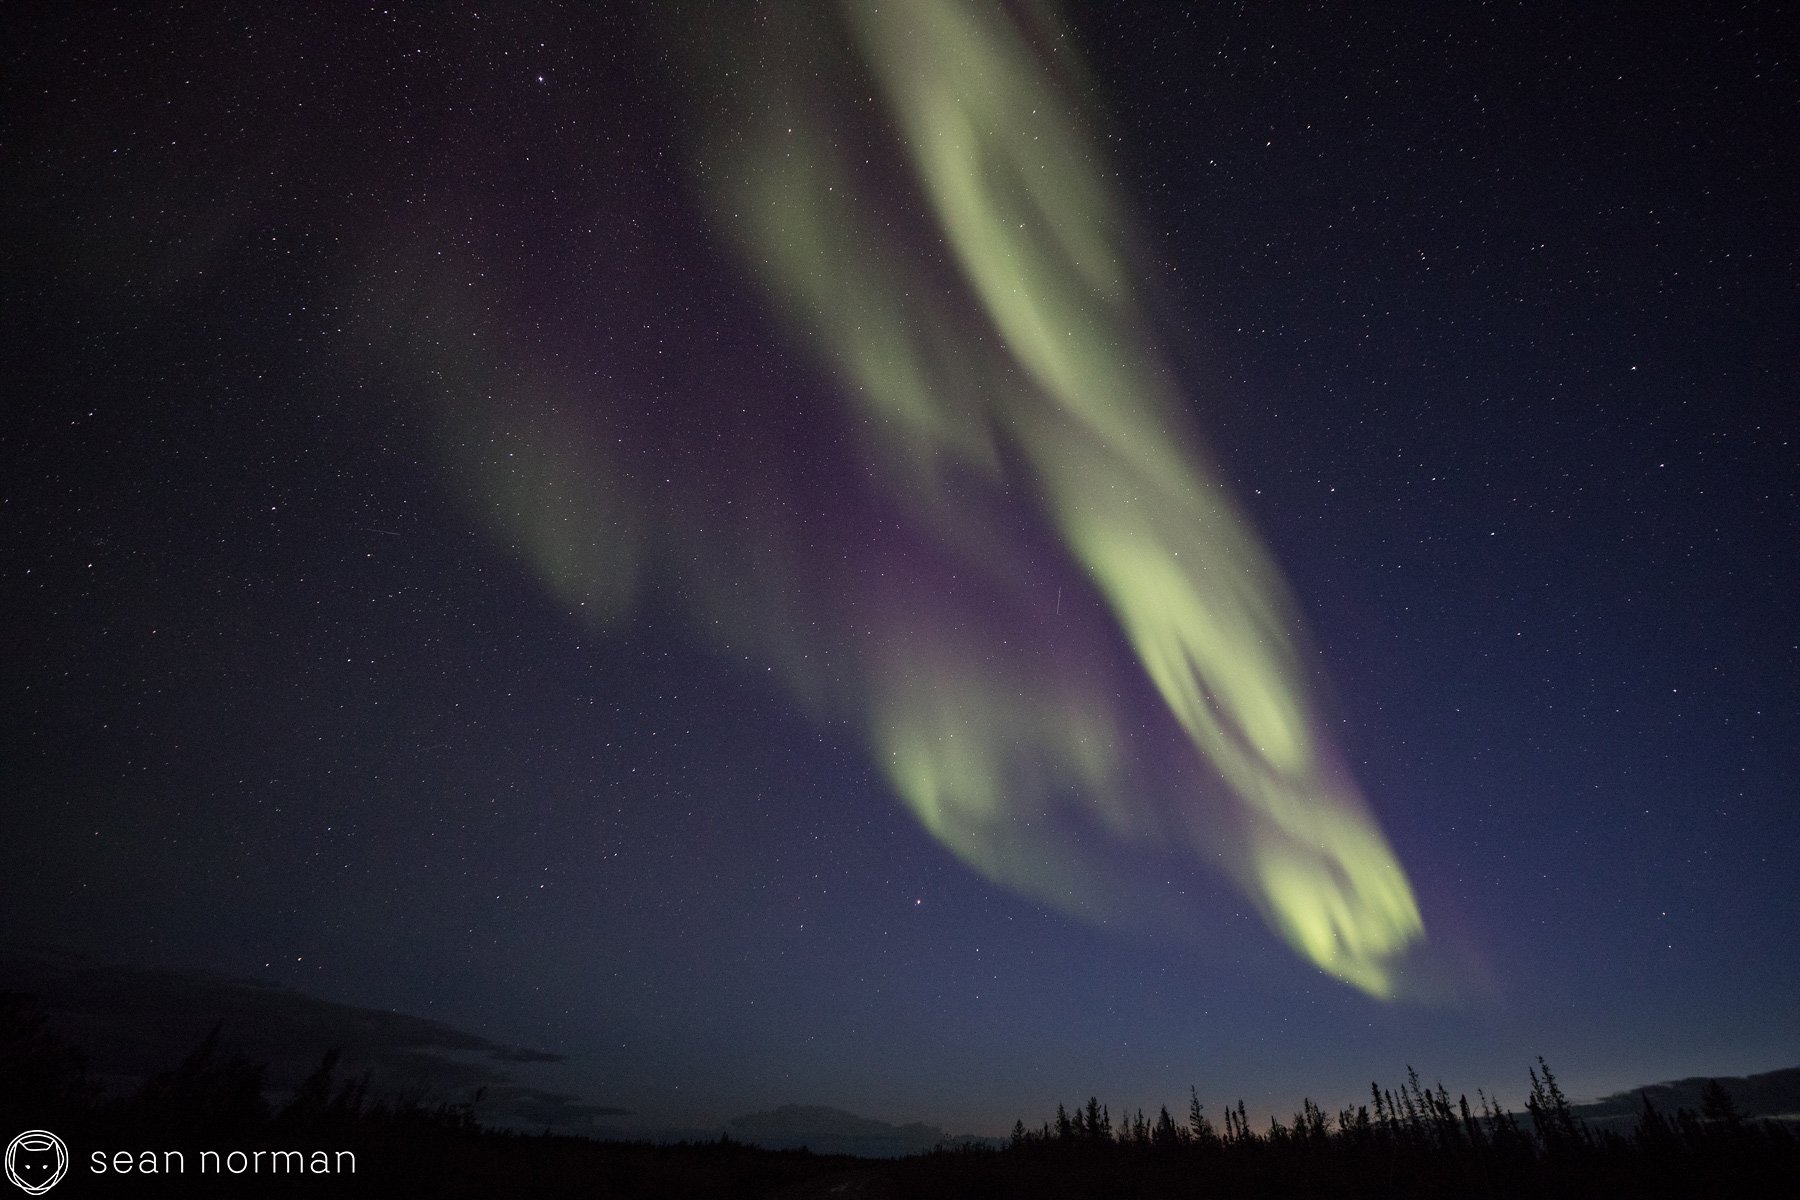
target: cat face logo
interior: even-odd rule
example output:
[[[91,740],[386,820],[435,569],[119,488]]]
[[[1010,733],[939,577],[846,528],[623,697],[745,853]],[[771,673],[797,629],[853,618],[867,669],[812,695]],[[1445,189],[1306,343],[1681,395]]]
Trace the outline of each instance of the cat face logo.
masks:
[[[16,1136],[7,1147],[5,1158],[5,1173],[13,1183],[30,1195],[43,1195],[60,1181],[68,1169],[69,1157],[66,1145],[55,1134],[42,1130],[28,1130]]]

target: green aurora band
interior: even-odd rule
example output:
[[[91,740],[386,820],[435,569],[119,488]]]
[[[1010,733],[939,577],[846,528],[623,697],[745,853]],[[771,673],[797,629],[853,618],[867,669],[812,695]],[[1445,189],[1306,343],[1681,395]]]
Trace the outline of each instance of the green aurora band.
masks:
[[[926,826],[964,859],[1000,882],[1053,901],[1076,894],[1066,876],[1020,845],[1008,817],[1029,818],[1029,792],[1070,780],[1087,796],[1100,826],[1125,841],[1173,835],[1222,863],[1292,946],[1324,970],[1378,997],[1394,992],[1394,961],[1424,930],[1409,883],[1385,837],[1322,745],[1289,630],[1297,626],[1279,576],[1244,518],[1184,444],[1181,410],[1130,293],[1123,215],[1099,170],[1102,159],[1053,74],[1067,44],[1047,17],[1024,29],[995,7],[938,0],[889,5],[845,2],[838,11],[902,145],[913,182],[953,261],[956,287],[975,297],[983,322],[962,321],[945,285],[891,234],[878,183],[858,171],[829,115],[842,110],[791,78],[766,78],[768,107],[712,144],[706,176],[716,210],[797,328],[826,354],[864,418],[885,477],[935,521],[954,520],[954,477],[1024,475],[1063,545],[1099,593],[1166,707],[1236,800],[1243,845],[1224,855],[1216,808],[1190,804],[1188,821],[1140,820],[1121,776],[1120,719],[1105,695],[1035,690],[911,646],[869,677],[868,731],[892,784]],[[811,63],[833,50],[832,31],[805,27],[816,19],[791,13],[785,57]]]
[[[1201,867],[1225,874],[1307,961],[1376,997],[1393,997],[1423,922],[1405,873],[1323,732],[1309,700],[1295,607],[1250,525],[1209,472],[1131,286],[1129,225],[1079,113],[1080,72],[1056,21],[1032,8],[927,0],[885,5],[848,2],[719,8],[681,25],[696,172],[707,208],[795,335],[832,377],[858,480],[883,518],[851,504],[824,533],[795,528],[801,504],[756,469],[663,492],[622,466],[612,427],[630,424],[620,396],[594,396],[521,362],[543,355],[502,341],[428,249],[372,264],[373,312],[414,306],[405,352],[415,372],[444,382],[445,448],[498,538],[529,560],[569,608],[602,625],[623,619],[657,563],[676,575],[701,627],[732,657],[760,659],[819,720],[851,720],[893,788],[935,838],[989,879],[1091,922],[1141,921],[1191,935],[1201,912],[1170,890]]]

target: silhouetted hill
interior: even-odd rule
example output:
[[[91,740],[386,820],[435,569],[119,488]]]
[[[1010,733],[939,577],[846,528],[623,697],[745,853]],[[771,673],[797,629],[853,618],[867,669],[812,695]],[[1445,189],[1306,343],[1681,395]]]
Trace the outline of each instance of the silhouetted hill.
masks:
[[[288,1093],[316,1068],[325,1050],[339,1050],[338,1071],[346,1078],[368,1077],[372,1089],[460,1099],[483,1090],[478,1116],[486,1123],[508,1127],[589,1131],[597,1118],[625,1114],[625,1109],[586,1102],[577,1096],[520,1085],[511,1070],[521,1064],[559,1062],[562,1056],[532,1048],[504,1045],[432,1019],[335,1003],[278,985],[211,974],[97,964],[78,955],[51,949],[0,944],[0,990],[22,994],[49,1018],[54,1030],[85,1055],[89,1078],[109,1093],[128,1093],[181,1059],[218,1026],[222,1048],[266,1067],[265,1085],[274,1093]]]
[[[1700,1093],[1700,1111],[1644,1109],[1630,1129],[1597,1131],[1577,1118],[1542,1058],[1531,1072],[1527,1120],[1423,1086],[1414,1070],[1396,1089],[1372,1088],[1371,1104],[1329,1115],[1307,1099],[1290,1123],[1253,1131],[1240,1107],[1221,1109],[1222,1130],[1193,1102],[1187,1122],[1121,1111],[1116,1125],[1098,1098],[1031,1131],[1020,1124],[1003,1148],[977,1138],[919,1153],[943,1140],[942,1131],[922,1124],[898,1126],[834,1109],[791,1105],[734,1119],[730,1136],[672,1145],[524,1133],[484,1126],[468,1103],[372,1093],[366,1081],[340,1077],[330,1056],[282,1099],[265,1093],[266,1068],[227,1049],[214,1035],[129,1095],[106,1097],[87,1084],[81,1059],[18,994],[0,993],[0,1128],[52,1129],[63,1139],[76,1192],[139,1195],[531,1196],[594,1200],[655,1200],[731,1196],[779,1200],[930,1198],[934,1200],[1087,1200],[1092,1197],[1323,1196],[1448,1200],[1474,1195],[1583,1200],[1611,1196],[1673,1200],[1800,1195],[1800,1124],[1751,1120],[1716,1080]],[[823,1147],[854,1147],[863,1158],[816,1152]],[[1764,1079],[1749,1094],[1779,1096]],[[797,1139],[813,1149],[767,1149]]]
[[[727,1123],[727,1133],[735,1140],[770,1149],[810,1149],[813,1153],[878,1158],[887,1158],[928,1152],[939,1147],[996,1146],[997,1140],[964,1136],[952,1136],[940,1128],[920,1123],[896,1125],[824,1106],[785,1105],[773,1110],[740,1116]]]
[[[1591,1103],[1573,1106],[1575,1114],[1597,1128],[1630,1126],[1641,1116],[1646,1097],[1657,1110],[1672,1113],[1682,1108],[1698,1111],[1702,1106],[1702,1093],[1707,1084],[1715,1081],[1724,1087],[1744,1118],[1765,1118],[1800,1121],[1800,1066],[1740,1077],[1696,1077],[1648,1085],[1607,1096]]]
[[[1522,1116],[1424,1084],[1412,1069],[1396,1088],[1372,1087],[1370,1103],[1328,1114],[1306,1099],[1291,1120],[1253,1129],[1241,1106],[1220,1108],[1221,1128],[1192,1103],[1187,1119],[1111,1110],[1095,1098],[1031,1129],[1020,1123],[1004,1146],[921,1123],[898,1125],[827,1107],[792,1105],[745,1115],[681,1144],[552,1135],[542,1130],[574,1112],[594,1135],[604,1108],[507,1083],[497,1117],[452,1094],[386,1090],[336,1057],[315,1061],[320,1043],[353,1046],[366,1063],[439,1064],[446,1079],[506,1078],[504,1069],[555,1057],[490,1041],[435,1021],[329,1003],[281,988],[187,973],[99,967],[63,955],[0,955],[0,1127],[55,1129],[89,1185],[145,1195],[319,1195],[566,1196],[583,1200],[733,1196],[794,1200],[851,1196],[1054,1200],[1109,1196],[1379,1196],[1386,1200],[1470,1196],[1693,1198],[1800,1195],[1800,1122],[1757,1119],[1795,1111],[1800,1067],[1737,1079],[1672,1081],[1572,1106],[1542,1059],[1528,1071],[1532,1091]],[[133,1053],[146,1060],[195,1031],[206,1032],[128,1089],[95,1086],[91,1066],[45,1014],[51,1010],[101,1044],[141,1035]],[[316,1063],[303,1079],[254,1056],[267,1051],[270,1060]],[[121,1166],[118,1147],[156,1148],[150,1159],[128,1151]],[[293,1178],[239,1178],[239,1167]],[[5,990],[25,983],[44,1003]]]

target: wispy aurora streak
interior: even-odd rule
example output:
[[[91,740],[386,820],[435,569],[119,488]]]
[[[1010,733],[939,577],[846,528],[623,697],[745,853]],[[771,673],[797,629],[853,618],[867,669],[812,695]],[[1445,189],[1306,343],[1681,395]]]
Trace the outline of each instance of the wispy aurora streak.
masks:
[[[963,858],[999,881],[1056,902],[1085,895],[1080,845],[1046,844],[1030,830],[1046,803],[1074,791],[1102,831],[1127,843],[1173,838],[1234,875],[1283,937],[1321,968],[1379,997],[1394,990],[1393,962],[1423,929],[1406,875],[1313,720],[1290,632],[1296,625],[1279,576],[1244,519],[1202,466],[1130,290],[1122,213],[1099,170],[1102,160],[1054,76],[1056,58],[1069,52],[1047,19],[1026,30],[997,8],[938,0],[893,5],[843,3],[841,19],[901,140],[912,184],[951,261],[934,270],[930,238],[907,244],[878,173],[861,169],[840,117],[852,98],[822,96],[795,72],[762,78],[768,107],[713,142],[707,174],[716,207],[792,321],[827,354],[865,420],[865,447],[920,518],[958,540],[959,495],[973,478],[989,488],[1023,487],[1101,597],[1161,701],[1237,804],[1145,803],[1124,732],[1131,719],[1098,681],[1018,671],[901,616],[864,678],[868,731],[891,782],[927,827]],[[795,13],[779,60],[809,62],[834,36]],[[980,537],[960,556],[979,571]],[[1205,789],[1204,771],[1182,782]]]
[[[685,500],[635,481],[611,448],[631,422],[618,395],[591,397],[587,420],[571,422],[567,389],[518,382],[505,347],[469,336],[454,310],[430,306],[417,323],[436,377],[463,382],[450,394],[459,444],[487,447],[465,464],[495,522],[562,594],[602,621],[623,614],[646,561],[671,571],[722,644],[760,655],[810,711],[856,724],[892,786],[935,837],[987,877],[1089,920],[1145,919],[1170,928],[1201,917],[1169,884],[1206,868],[1227,873],[1289,943],[1320,968],[1378,997],[1395,993],[1399,962],[1424,929],[1408,880],[1314,717],[1297,648],[1300,628],[1279,576],[1247,523],[1209,472],[1131,289],[1127,223],[1068,92],[1071,52],[1048,17],[946,0],[719,7],[681,35],[694,57],[695,164],[710,210],[795,333],[837,380],[833,430],[792,454],[839,457],[828,505],[741,451],[738,464],[689,482]],[[400,287],[453,292],[399,267]],[[692,397],[695,408],[737,409],[731,397]]]

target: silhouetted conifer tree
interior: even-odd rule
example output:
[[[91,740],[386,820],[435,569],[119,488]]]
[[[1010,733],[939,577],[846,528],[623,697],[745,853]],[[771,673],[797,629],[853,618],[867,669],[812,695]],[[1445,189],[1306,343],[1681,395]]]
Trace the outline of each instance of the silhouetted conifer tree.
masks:
[[[1421,1104],[1415,1104],[1414,1095],[1419,1092],[1418,1078],[1415,1070],[1409,1064],[1407,1068],[1408,1080],[1402,1083],[1399,1091],[1401,1106],[1409,1136],[1417,1143],[1421,1135],[1423,1115],[1421,1108],[1423,1097],[1419,1097]],[[1410,1092],[1408,1084],[1412,1085]]]
[[[1082,1131],[1090,1141],[1110,1140],[1110,1115],[1103,1116],[1102,1107],[1096,1097],[1091,1096],[1085,1108],[1083,1116],[1084,1120]]]
[[[87,1081],[85,1057],[53,1032],[43,1012],[23,993],[0,992],[0,1116],[6,1119],[6,1128],[31,1127],[27,1122],[52,1122],[68,1111],[79,1109],[91,1103],[98,1091]]]
[[[1657,1151],[1666,1150],[1674,1141],[1674,1132],[1668,1121],[1652,1104],[1647,1092],[1641,1092],[1643,1107],[1633,1136],[1641,1148]]]
[[[1485,1147],[1486,1139],[1479,1124],[1473,1116],[1465,1094],[1459,1096],[1458,1108],[1464,1134],[1470,1145],[1479,1150]]]
[[[1700,1115],[1703,1120],[1713,1123],[1733,1132],[1741,1126],[1742,1116],[1730,1094],[1717,1079],[1707,1081],[1703,1088],[1700,1099]]]
[[[263,1096],[266,1068],[234,1054],[220,1053],[221,1025],[215,1025],[204,1040],[171,1072],[163,1072],[146,1081],[127,1103],[127,1108],[145,1120],[162,1125],[165,1132],[202,1130],[235,1133],[262,1123],[268,1117],[268,1106]]]
[[[1309,1098],[1303,1098],[1303,1106],[1301,1112],[1295,1115],[1295,1133],[1307,1141],[1323,1144],[1328,1136],[1328,1129],[1324,1112]]]
[[[1181,1140],[1179,1132],[1167,1107],[1162,1105],[1151,1134],[1151,1140],[1157,1146],[1165,1149],[1178,1145]]]
[[[1197,1143],[1209,1145],[1217,1144],[1219,1139],[1216,1131],[1208,1118],[1204,1115],[1203,1107],[1197,1096],[1197,1089],[1190,1086],[1190,1107],[1188,1117],[1188,1128],[1191,1135]]]
[[[1539,1137],[1550,1150],[1560,1150],[1574,1145],[1583,1140],[1584,1131],[1574,1117],[1571,1108],[1543,1057],[1539,1056],[1538,1062],[1543,1071],[1541,1080],[1536,1070],[1527,1069],[1532,1081],[1532,1092],[1527,1101],[1527,1107]]]

